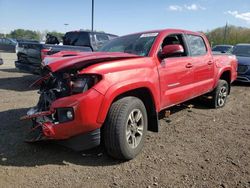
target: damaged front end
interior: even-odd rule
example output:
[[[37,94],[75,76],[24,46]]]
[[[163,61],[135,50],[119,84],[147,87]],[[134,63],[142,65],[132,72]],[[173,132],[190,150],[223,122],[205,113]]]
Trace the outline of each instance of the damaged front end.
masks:
[[[102,72],[94,64],[113,63],[116,61],[125,60],[133,58],[140,58],[140,56],[117,52],[99,52],[83,53],[61,52],[50,56],[42,62],[42,75],[44,76],[31,85],[33,87],[40,88],[38,92],[40,95],[37,105],[29,110],[26,116],[21,117],[22,120],[32,120],[32,128],[26,139],[27,142],[35,142],[43,140],[55,140],[75,150],[82,150],[91,148],[99,145],[100,143],[101,128],[103,121],[97,120],[102,112],[103,104],[105,98],[104,94],[109,83],[105,80]]]
[[[26,138],[26,142],[35,142],[45,140],[61,139],[65,139],[71,135],[64,133],[60,130],[58,132],[58,126],[63,125],[71,126],[76,124],[76,128],[80,123],[79,118],[75,120],[76,113],[82,109],[78,106],[80,96],[77,94],[82,94],[87,91],[91,88],[101,80],[101,76],[93,74],[81,74],[77,71],[73,71],[55,72],[46,71],[47,73],[41,78],[31,85],[31,87],[35,87],[39,89],[38,93],[40,94],[39,100],[36,106],[32,108],[28,111],[26,116],[21,117],[21,120],[32,120],[32,128]],[[72,97],[77,96],[74,101]],[[58,107],[57,103],[61,103]]]

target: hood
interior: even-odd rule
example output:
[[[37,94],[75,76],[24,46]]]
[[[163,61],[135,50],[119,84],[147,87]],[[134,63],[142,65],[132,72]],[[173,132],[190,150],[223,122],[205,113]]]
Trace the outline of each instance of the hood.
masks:
[[[250,57],[237,56],[238,64],[241,65],[250,65]]]
[[[116,52],[61,52],[54,55],[50,56],[44,60],[44,65],[48,66],[51,71],[54,72],[58,71],[62,71],[66,69],[73,69],[78,70],[93,64],[104,62],[118,60],[133,58],[140,58],[141,56],[126,53]]]

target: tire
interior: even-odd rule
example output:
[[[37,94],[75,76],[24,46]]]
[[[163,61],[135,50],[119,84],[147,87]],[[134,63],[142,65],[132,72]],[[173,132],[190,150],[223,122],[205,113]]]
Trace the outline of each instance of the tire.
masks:
[[[147,130],[148,125],[147,114],[146,108],[141,100],[135,97],[125,97],[118,100],[112,104],[105,122],[104,129],[104,142],[107,153],[111,156],[115,158],[124,160],[128,160],[132,159],[139,154],[142,149],[144,142]]]
[[[227,81],[223,80],[219,80],[217,87],[216,87],[212,93],[212,97],[211,106],[214,108],[220,108],[224,107],[228,96],[229,90],[229,86]]]

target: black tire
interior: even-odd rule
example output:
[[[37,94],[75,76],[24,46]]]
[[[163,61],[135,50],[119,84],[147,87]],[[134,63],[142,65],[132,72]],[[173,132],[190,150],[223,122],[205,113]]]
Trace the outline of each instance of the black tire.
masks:
[[[146,108],[141,100],[135,97],[125,97],[116,101],[112,104],[105,122],[104,129],[104,142],[107,153],[111,156],[115,158],[124,160],[128,160],[132,159],[139,154],[142,149],[147,130],[148,125],[147,114]],[[138,118],[141,116],[141,119]]]
[[[221,108],[225,106],[228,94],[229,94],[229,86],[227,81],[223,80],[219,80],[217,87],[216,87],[212,93],[212,97],[211,106],[214,108]]]

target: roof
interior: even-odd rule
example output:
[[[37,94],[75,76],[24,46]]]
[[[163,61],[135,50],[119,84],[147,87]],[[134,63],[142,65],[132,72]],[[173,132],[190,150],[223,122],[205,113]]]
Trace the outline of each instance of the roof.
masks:
[[[199,32],[195,32],[187,30],[180,29],[166,28],[167,29],[152,30],[139,32],[133,33],[126,35],[123,36],[127,36],[135,34],[150,33],[161,33],[174,32],[178,33],[179,32],[192,34],[197,35],[203,35],[203,34]]]
[[[92,31],[94,32],[90,31],[80,30],[76,30],[74,31],[69,31],[65,33],[73,33],[71,32],[75,33],[73,32],[87,33],[101,34],[111,35],[112,36],[116,36],[117,38],[117,35],[103,32]]]
[[[238,43],[240,44],[236,44],[235,46],[250,46],[250,43]]]

